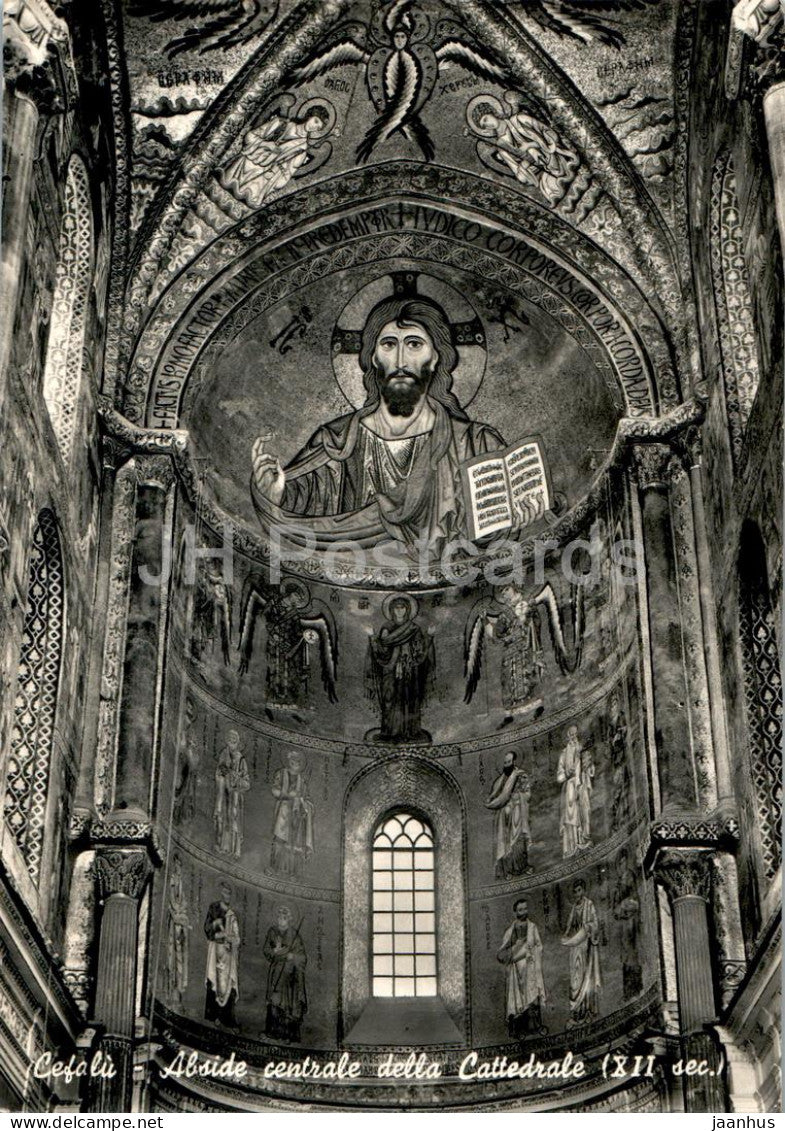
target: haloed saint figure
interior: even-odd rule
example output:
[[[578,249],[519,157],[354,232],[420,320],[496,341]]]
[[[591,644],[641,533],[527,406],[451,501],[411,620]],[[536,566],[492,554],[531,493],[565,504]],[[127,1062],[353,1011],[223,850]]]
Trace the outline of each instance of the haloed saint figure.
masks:
[[[505,447],[501,436],[490,426],[470,420],[453,392],[453,373],[459,360],[450,322],[440,305],[426,296],[385,298],[372,309],[363,328],[359,359],[366,393],[363,407],[322,425],[285,469],[262,438],[254,444],[252,492],[257,508],[264,517],[271,504],[295,516],[336,516],[358,511],[356,527],[343,524],[343,536],[384,537],[411,545],[423,537],[430,546],[466,535],[459,468],[466,459]]]
[[[409,742],[431,743],[431,736],[421,725],[422,711],[434,681],[435,653],[431,631],[423,629],[416,620],[417,603],[410,595],[390,595],[382,605],[386,623],[370,637],[366,661],[366,694],[377,705],[381,726],[366,733],[366,740],[393,743]]]

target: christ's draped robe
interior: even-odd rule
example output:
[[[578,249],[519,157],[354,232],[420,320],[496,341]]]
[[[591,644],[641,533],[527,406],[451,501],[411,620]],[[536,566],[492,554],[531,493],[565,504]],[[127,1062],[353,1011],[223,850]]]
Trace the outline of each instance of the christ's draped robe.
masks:
[[[542,1004],[546,999],[542,968],[542,944],[537,927],[530,919],[523,923],[516,919],[505,934],[496,958],[507,968],[506,987],[506,1010],[509,1036],[513,1039],[519,1039],[528,1034],[539,1032],[542,1027]]]
[[[290,515],[296,528],[295,516],[311,519],[301,526],[315,534],[319,545],[351,539],[365,546],[392,539],[412,546],[422,537],[433,547],[455,538],[467,537],[460,465],[472,457],[505,447],[502,437],[487,425],[456,418],[440,402],[428,401],[436,414],[433,430],[406,439],[384,440],[363,423],[370,410],[362,409],[322,425],[286,468],[286,489],[279,509],[266,500],[252,481],[252,496],[263,523],[274,523]]]
[[[489,797],[484,805],[495,812],[495,874],[497,878],[509,879],[525,873],[528,867],[528,849],[530,838],[529,813],[529,800],[531,791],[524,771],[515,767],[510,774],[502,773],[494,783]]]

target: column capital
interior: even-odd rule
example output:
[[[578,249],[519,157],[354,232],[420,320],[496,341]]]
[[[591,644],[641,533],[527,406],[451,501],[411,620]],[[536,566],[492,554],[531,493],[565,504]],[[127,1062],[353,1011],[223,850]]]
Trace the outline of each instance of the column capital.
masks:
[[[632,447],[632,470],[638,486],[641,491],[667,487],[670,479],[671,464],[675,454],[673,448],[667,443],[648,443],[646,444],[637,444]]]
[[[176,482],[176,473],[173,460],[170,455],[137,455],[136,464],[137,480],[139,484],[157,487],[165,492]]]
[[[69,30],[65,21],[55,15],[45,0],[6,0],[3,11],[3,48],[4,78],[6,85],[20,96],[32,100],[40,109],[55,110],[63,81],[70,89],[75,81]],[[62,94],[68,94],[71,90],[62,90]],[[63,74],[57,75],[58,65]]]
[[[99,899],[105,900],[116,894],[122,894],[138,901],[154,868],[146,849],[101,848],[95,854],[94,869]]]
[[[708,903],[711,893],[711,864],[712,854],[710,850],[692,849],[668,849],[658,853],[654,866],[655,877],[662,883],[671,901],[689,897],[697,897]]]
[[[733,9],[726,59],[726,94],[731,99],[760,96],[773,85],[785,81],[785,0],[740,0]]]

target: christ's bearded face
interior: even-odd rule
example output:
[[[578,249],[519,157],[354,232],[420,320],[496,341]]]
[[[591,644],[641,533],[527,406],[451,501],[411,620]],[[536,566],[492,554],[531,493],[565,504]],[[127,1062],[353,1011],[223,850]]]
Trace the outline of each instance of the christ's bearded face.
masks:
[[[424,327],[416,323],[403,326],[391,321],[383,327],[378,337],[373,359],[378,371],[378,380],[380,393],[391,415],[409,417],[415,408],[427,391],[430,379],[438,361],[438,353],[430,336]]]

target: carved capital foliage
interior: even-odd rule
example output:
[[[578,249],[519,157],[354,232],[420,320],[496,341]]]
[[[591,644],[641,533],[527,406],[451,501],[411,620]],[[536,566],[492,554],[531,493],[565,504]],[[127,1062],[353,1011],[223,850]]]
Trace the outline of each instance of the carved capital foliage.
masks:
[[[726,94],[731,99],[761,95],[774,84],[785,81],[785,0],[740,0],[733,9],[726,61]]]
[[[132,453],[131,447],[121,441],[108,436],[103,436],[101,443],[102,461],[103,467],[107,470],[117,470],[129,457]]]
[[[7,87],[23,97],[30,98],[42,112],[62,109],[61,97],[68,97],[74,88],[75,80],[68,28],[63,20],[55,16],[45,0],[8,0],[3,9],[3,51],[4,79]]]
[[[172,458],[167,455],[156,455],[137,459],[137,476],[139,484],[144,484],[157,486],[166,491],[173,485],[176,479],[176,473]]]
[[[712,855],[709,850],[691,849],[670,849],[659,853],[655,865],[655,875],[665,888],[671,900],[676,900],[687,897],[696,896],[708,902],[711,894],[711,869],[710,864]]]
[[[146,850],[136,849],[101,849],[96,854],[94,868],[97,885],[98,897],[103,900],[114,894],[123,894],[135,899],[140,899],[148,878],[152,872],[152,864]]]
[[[635,445],[632,450],[633,456],[633,470],[638,486],[641,491],[658,488],[663,488],[668,485],[674,452],[670,445],[658,443]]]

